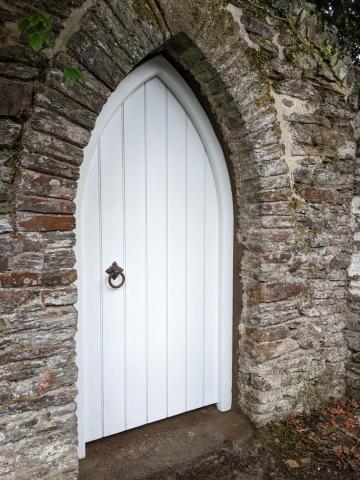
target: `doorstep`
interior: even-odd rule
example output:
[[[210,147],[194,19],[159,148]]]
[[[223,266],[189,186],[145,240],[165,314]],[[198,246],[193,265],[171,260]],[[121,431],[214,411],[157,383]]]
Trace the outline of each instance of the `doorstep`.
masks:
[[[225,445],[242,443],[247,441],[252,435],[253,431],[248,421],[237,411],[220,412],[214,405],[153,423],[96,441],[88,443],[86,449],[86,458],[80,461],[80,480],[139,480],[151,474],[188,462],[205,453]]]

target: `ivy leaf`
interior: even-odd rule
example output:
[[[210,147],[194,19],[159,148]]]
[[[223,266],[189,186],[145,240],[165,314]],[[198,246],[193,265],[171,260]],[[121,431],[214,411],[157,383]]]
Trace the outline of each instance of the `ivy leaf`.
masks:
[[[52,30],[54,22],[51,18],[41,15],[32,15],[21,19],[18,23],[18,27],[21,32],[34,31],[38,31],[49,32]]]
[[[46,47],[54,48],[53,47],[55,43],[53,28],[54,23],[52,19],[40,14],[29,16],[19,20],[17,25],[20,32],[24,33],[25,37],[31,48],[35,52],[39,52]],[[84,84],[86,81],[85,76],[78,68],[68,67],[63,70],[63,83],[70,86],[77,82]]]
[[[27,17],[22,19],[17,23],[19,31],[23,33],[28,30],[30,26],[30,22],[29,17]]]
[[[41,15],[33,15],[28,17],[29,21],[31,27],[35,27],[41,24],[43,16]]]
[[[63,81],[65,85],[70,86],[77,82],[84,84],[86,80],[84,75],[79,69],[72,67],[65,67],[63,73]]]
[[[46,43],[48,38],[46,34],[42,31],[38,31],[38,32],[31,33],[29,36],[29,43],[31,47],[35,52],[39,52],[44,46]]]
[[[47,31],[51,31],[53,27],[53,21],[51,18],[43,16],[41,16],[40,21],[44,30]]]

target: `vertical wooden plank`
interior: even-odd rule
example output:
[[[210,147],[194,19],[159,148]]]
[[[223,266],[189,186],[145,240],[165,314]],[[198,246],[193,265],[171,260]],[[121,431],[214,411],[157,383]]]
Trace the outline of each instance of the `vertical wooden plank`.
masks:
[[[167,277],[167,215],[166,205],[167,195],[166,180],[166,88],[159,79],[155,78],[145,84],[146,97],[146,125],[147,177],[147,277],[148,335],[148,422],[155,421],[167,417]]]
[[[187,409],[191,410],[203,406],[204,368],[204,261],[205,208],[205,154],[202,142],[189,117],[187,123]]]
[[[186,281],[186,154],[186,137],[185,126],[186,116],[185,112],[173,95],[168,91],[168,415],[174,415],[186,411]]]
[[[204,396],[205,404],[208,405],[217,402],[218,348],[218,328],[219,316],[218,312],[219,304],[219,277],[220,273],[219,264],[219,209],[216,189],[210,163],[206,157],[206,185],[205,228],[205,333],[205,359]]]
[[[125,164],[125,191],[126,281],[125,289],[126,295],[126,428],[132,428],[147,423],[147,337],[146,298],[146,181],[145,142],[144,99],[144,85],[142,85],[124,101],[124,142]]]
[[[123,189],[123,124],[122,120],[123,110],[122,105],[115,113],[103,132],[100,141],[100,177],[102,236],[102,269],[101,273],[103,297],[103,337],[104,341],[103,358],[104,408],[104,436],[111,435],[125,429],[124,414],[125,405],[124,400],[124,338],[125,334],[124,319],[124,289],[112,289],[108,283],[108,277],[105,270],[115,261],[124,268],[124,231],[123,224],[124,220]]]
[[[85,296],[82,302],[82,313],[85,324],[83,329],[85,350],[84,373],[85,400],[84,398],[85,441],[90,441],[103,436],[102,397],[102,329],[101,298],[100,293],[101,289],[100,256],[100,223],[99,200],[98,148],[96,148],[89,165],[83,194],[81,218],[81,237],[82,241],[81,252],[83,260],[82,267],[82,283],[81,290]]]

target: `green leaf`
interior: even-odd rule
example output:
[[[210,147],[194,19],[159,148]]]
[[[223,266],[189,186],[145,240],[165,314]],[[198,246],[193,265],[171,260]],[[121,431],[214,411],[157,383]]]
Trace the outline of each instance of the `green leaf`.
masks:
[[[32,15],[21,19],[18,23],[18,27],[21,32],[25,32],[31,30],[49,32],[52,30],[54,22],[51,18],[41,15]]]
[[[48,17],[42,16],[41,18],[41,22],[43,26],[44,30],[49,31],[51,31],[53,27],[53,21],[52,19]]]
[[[29,36],[29,43],[34,52],[38,52],[43,48],[46,43],[48,38],[46,34],[43,33],[45,32],[39,31],[37,32],[31,33]]]
[[[65,67],[63,73],[63,80],[64,84],[68,86],[72,86],[75,82],[78,82],[84,84],[86,80],[84,75],[79,69],[72,67]]]
[[[29,16],[28,19],[31,27],[35,27],[36,26],[40,23],[41,23],[42,16],[40,15],[32,15],[34,16]]]
[[[53,25],[53,21],[51,18],[41,15],[37,14],[21,19],[18,23],[18,27],[21,32],[27,34],[27,40],[29,44],[33,51],[38,52],[42,50],[46,46],[53,47],[53,36],[52,31]]]
[[[20,32],[25,32],[30,26],[30,22],[28,17],[21,19],[17,24],[18,28]]]

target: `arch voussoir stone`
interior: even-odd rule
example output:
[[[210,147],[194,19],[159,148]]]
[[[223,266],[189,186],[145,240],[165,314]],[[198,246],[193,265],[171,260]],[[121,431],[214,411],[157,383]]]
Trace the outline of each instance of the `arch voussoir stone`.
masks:
[[[359,337],[357,317],[358,261],[356,254],[350,272],[353,287],[349,299],[347,273],[358,216],[358,196],[353,202],[353,218],[349,207],[358,190],[354,176],[357,159],[356,138],[359,123],[352,67],[340,58],[337,63],[316,64],[316,54],[295,65],[285,54],[299,40],[289,35],[283,23],[244,2],[177,0],[78,0],[70,11],[67,2],[59,1],[54,14],[50,7],[42,13],[55,15],[61,31],[56,44],[56,54],[45,66],[16,38],[0,48],[0,84],[10,93],[6,101],[0,100],[0,314],[4,348],[1,357],[2,404],[0,411],[1,478],[77,478],[78,467],[77,452],[75,335],[77,318],[76,299],[75,235],[74,202],[83,154],[98,115],[110,94],[130,71],[149,57],[161,53],[178,68],[193,89],[210,118],[224,150],[232,184],[235,213],[234,299],[234,403],[259,425],[297,411],[303,411],[332,396],[342,396],[347,388],[356,396],[359,392]],[[86,75],[86,83],[67,86],[61,81],[64,66],[78,67]],[[11,21],[4,24],[1,39],[14,31],[14,22],[21,13],[5,2]],[[304,6],[301,21],[315,21]],[[291,19],[297,24],[299,12],[294,8]]]

